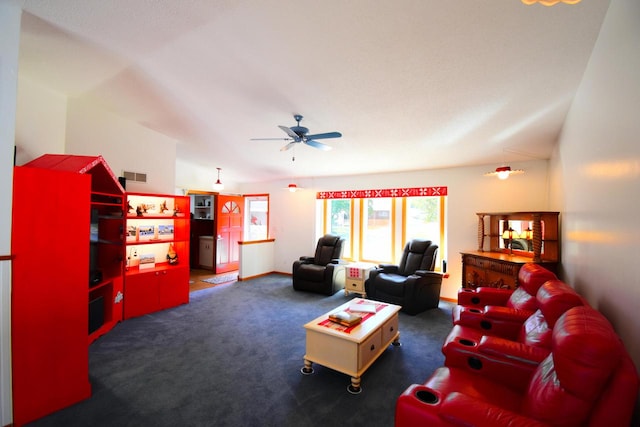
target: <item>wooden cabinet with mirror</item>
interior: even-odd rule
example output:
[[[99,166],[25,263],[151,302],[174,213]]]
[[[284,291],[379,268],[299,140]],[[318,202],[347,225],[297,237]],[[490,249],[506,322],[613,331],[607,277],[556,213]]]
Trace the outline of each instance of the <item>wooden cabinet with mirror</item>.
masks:
[[[478,219],[478,245],[477,250],[462,253],[463,272],[462,277],[462,286],[472,288],[483,286],[502,288],[514,288],[518,286],[518,273],[521,266],[526,263],[531,262],[537,263],[552,271],[557,272],[560,251],[558,222],[559,212],[550,212],[532,211],[528,212],[487,213],[483,212],[477,213]]]

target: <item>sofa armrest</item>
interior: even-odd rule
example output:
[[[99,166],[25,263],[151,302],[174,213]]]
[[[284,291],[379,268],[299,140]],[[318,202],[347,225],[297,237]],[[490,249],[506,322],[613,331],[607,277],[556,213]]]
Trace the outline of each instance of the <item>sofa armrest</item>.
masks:
[[[466,306],[478,306],[482,307],[489,305],[505,306],[514,290],[485,287],[480,287],[476,289],[463,288],[458,291],[458,304]]]
[[[314,263],[315,259],[315,257],[311,256],[302,256],[298,259],[301,261],[307,263]]]
[[[399,268],[399,266],[398,265],[388,264],[379,264],[377,268],[379,272],[390,273],[397,273]]]
[[[417,276],[424,277],[442,278],[443,274],[438,272],[426,270],[418,270],[413,273]]]
[[[539,347],[531,346],[518,342],[504,339],[499,337],[489,336],[483,336],[478,345],[478,352],[484,354],[495,357],[508,359],[516,362],[531,366],[532,370],[544,360],[550,354],[550,349]]]
[[[449,422],[455,425],[464,425],[482,427],[492,427],[502,425],[508,425],[512,427],[547,427],[550,425],[491,404],[482,400],[476,399],[462,393],[456,392],[452,392],[444,398],[440,410],[440,416]]]
[[[333,259],[329,262],[332,264],[340,265],[344,265],[348,264],[348,262],[344,260],[340,259]]]
[[[487,306],[484,308],[485,318],[490,319],[516,323],[522,325],[534,312],[526,310],[516,309],[500,306]]]

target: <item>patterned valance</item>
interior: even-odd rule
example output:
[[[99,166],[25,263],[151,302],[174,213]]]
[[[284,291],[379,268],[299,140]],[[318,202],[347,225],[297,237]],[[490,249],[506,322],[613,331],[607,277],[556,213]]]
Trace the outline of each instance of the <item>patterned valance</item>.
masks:
[[[316,198],[319,199],[344,199],[367,198],[379,198],[402,197],[408,197],[447,196],[447,187],[415,187],[413,188],[400,188],[384,189],[362,190],[327,191],[318,192]]]

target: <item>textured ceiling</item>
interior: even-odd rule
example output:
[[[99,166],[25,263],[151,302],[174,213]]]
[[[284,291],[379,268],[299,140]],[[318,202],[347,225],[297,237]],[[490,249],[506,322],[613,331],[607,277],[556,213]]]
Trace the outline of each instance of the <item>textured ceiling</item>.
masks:
[[[23,12],[19,66],[21,75],[69,96],[86,98],[113,112],[179,141],[177,150],[180,160],[214,170],[222,166],[225,178],[237,182],[283,179],[292,176],[327,176],[452,167],[549,158],[588,61],[610,1],[585,0],[576,5],[526,6],[518,0],[401,0],[397,1],[225,0],[20,0]],[[294,113],[305,116],[301,124],[314,133],[340,131],[344,137],[325,141],[335,149],[325,152],[303,145],[282,153],[283,141],[253,141],[249,139],[286,137],[277,125],[294,126]]]

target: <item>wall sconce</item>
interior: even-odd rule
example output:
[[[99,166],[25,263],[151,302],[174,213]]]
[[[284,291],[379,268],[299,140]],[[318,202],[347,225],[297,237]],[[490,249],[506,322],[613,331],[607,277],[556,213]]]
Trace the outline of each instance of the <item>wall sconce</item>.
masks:
[[[535,4],[537,2],[545,6],[552,6],[560,2],[571,5],[573,5],[578,3],[582,0],[522,0],[522,3],[529,5]]]
[[[513,253],[513,242],[514,232],[517,238],[518,234],[518,233],[514,231],[510,226],[508,229],[503,232],[502,237],[504,240],[508,240],[508,244],[510,252],[509,252],[511,256]]]
[[[287,189],[292,193],[293,193],[303,188],[297,186],[295,183],[292,183],[288,185]]]
[[[515,174],[520,174],[525,172],[522,170],[512,170],[510,166],[502,166],[497,168],[496,169],[496,170],[492,172],[485,173],[485,176],[496,176],[500,179],[503,180],[507,179],[510,175]]]
[[[220,178],[220,174],[221,168],[218,167],[217,170],[217,180],[212,186],[212,187],[215,192],[219,192],[223,190],[224,189],[224,185],[221,182]]]

